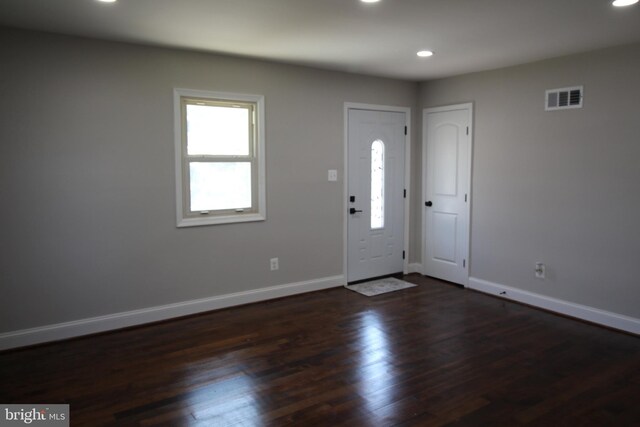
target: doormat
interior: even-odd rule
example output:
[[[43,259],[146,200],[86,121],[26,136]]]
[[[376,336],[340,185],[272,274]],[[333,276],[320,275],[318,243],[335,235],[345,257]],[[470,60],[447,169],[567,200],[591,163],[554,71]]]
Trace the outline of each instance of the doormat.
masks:
[[[373,296],[408,288],[417,286],[417,285],[391,277],[382,279],[345,286],[348,289],[366,296]]]

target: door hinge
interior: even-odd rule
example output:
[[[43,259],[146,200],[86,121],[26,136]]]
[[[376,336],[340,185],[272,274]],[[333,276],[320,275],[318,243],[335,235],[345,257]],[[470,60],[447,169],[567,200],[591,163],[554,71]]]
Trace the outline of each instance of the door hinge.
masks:
[[[463,268],[466,268],[466,259],[463,259]]]
[[[404,128],[404,134],[407,135],[408,133],[408,128],[406,125]]]
[[[403,192],[403,197],[406,198],[407,196],[407,191],[405,188]]]
[[[404,250],[403,249],[402,256],[403,261],[405,259],[405,255],[406,255]]]
[[[467,125],[466,130],[466,135],[469,135],[469,128]]]

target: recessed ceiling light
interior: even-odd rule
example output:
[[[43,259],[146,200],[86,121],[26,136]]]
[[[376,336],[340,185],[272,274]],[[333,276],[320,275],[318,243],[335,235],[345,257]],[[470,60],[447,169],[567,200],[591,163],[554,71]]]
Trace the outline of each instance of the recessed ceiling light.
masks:
[[[117,1],[118,0],[97,0],[97,1],[105,3],[113,3]]]
[[[614,0],[612,3],[613,6],[617,7],[621,7],[628,6],[638,3],[639,0]]]
[[[417,52],[417,56],[422,57],[430,57],[434,55],[434,52],[427,50],[424,50]]]
[[[379,0],[361,0],[361,2],[368,3],[375,3],[381,1]]]

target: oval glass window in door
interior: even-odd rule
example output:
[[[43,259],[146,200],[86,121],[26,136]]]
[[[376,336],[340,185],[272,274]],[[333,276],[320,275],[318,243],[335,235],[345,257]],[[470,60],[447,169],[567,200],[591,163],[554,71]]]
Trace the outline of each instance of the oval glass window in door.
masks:
[[[384,228],[384,218],[385,196],[384,191],[385,171],[384,169],[385,163],[384,159],[385,155],[385,147],[383,141],[377,140],[372,143],[371,150],[371,229],[380,229]]]

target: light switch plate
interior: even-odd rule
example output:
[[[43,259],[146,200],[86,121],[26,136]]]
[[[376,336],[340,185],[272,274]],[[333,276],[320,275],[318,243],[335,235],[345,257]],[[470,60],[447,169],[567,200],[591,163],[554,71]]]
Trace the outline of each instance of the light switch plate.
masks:
[[[338,174],[337,170],[328,170],[328,181],[337,181],[338,177]]]

